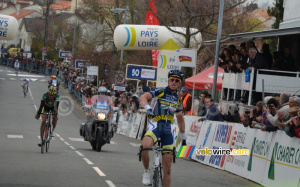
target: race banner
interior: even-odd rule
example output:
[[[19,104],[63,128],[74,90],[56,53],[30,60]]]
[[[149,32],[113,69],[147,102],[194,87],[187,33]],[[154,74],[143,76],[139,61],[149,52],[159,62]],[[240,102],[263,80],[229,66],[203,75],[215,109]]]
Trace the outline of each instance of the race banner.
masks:
[[[203,121],[202,127],[200,132],[199,137],[197,141],[195,149],[203,149],[206,147],[211,148],[213,139],[214,137],[215,131],[217,124],[216,122],[210,121],[205,121],[204,123]],[[207,164],[209,159],[209,156],[203,155],[197,155],[196,152],[195,150],[192,155],[192,159],[202,163],[205,164]]]
[[[230,150],[237,149],[246,149],[251,150],[251,148],[255,134],[255,130],[248,127],[246,128],[240,124],[236,124],[233,129],[233,134],[231,143]],[[249,160],[249,155],[227,155],[226,159],[225,170],[243,177],[247,178],[248,174],[249,176],[249,171],[247,171],[248,164]]]
[[[298,187],[300,184],[300,139],[295,137],[295,138],[288,137],[285,132],[281,130],[274,132],[274,136],[272,140],[267,159],[267,163],[265,168],[264,179],[263,185],[270,186],[293,186]]]
[[[231,123],[227,124],[222,122],[222,123],[219,122],[216,128],[215,133],[212,144],[211,149],[229,149],[230,147],[231,142],[233,133],[232,132],[233,128],[235,124]],[[207,164],[216,168],[224,170],[225,169],[225,165],[226,155],[225,153],[222,155],[213,155],[209,156],[208,162]]]
[[[265,132],[264,132],[259,129],[249,129],[255,131],[255,136],[251,145],[251,147],[247,170],[249,173],[247,177],[247,178],[251,180],[259,183],[262,184],[265,171],[267,163],[268,156],[271,148],[271,144],[272,138],[273,133]]]

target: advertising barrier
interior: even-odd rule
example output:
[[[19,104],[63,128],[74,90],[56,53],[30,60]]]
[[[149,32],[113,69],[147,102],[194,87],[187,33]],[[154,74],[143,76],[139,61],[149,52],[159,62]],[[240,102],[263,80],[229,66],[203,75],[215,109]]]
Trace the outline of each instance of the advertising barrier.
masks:
[[[226,122],[222,123],[218,122],[212,144],[211,149],[218,149],[220,148],[225,149],[229,149],[231,144],[232,136],[233,135],[232,130],[234,126],[232,123],[226,124]],[[225,165],[226,155],[225,153],[222,155],[213,155],[209,156],[209,159],[207,164],[216,168],[224,170],[225,169]]]
[[[131,130],[129,136],[129,137],[134,138],[136,138],[138,133],[139,128],[141,123],[141,114],[139,113],[135,113],[134,115],[133,113],[132,120],[133,124],[131,128]]]
[[[251,150],[252,145],[256,130],[248,127],[246,129],[243,125],[236,124],[234,127],[232,132],[233,134],[231,142],[230,150],[235,149],[247,149]],[[247,169],[249,161],[249,155],[237,155],[239,156],[233,155],[227,155],[225,167],[225,171],[226,170],[230,172],[241,176],[247,179],[249,175],[249,171]]]
[[[195,116],[184,116],[186,126],[186,133],[185,131],[187,138],[187,145],[196,145],[198,137],[199,137],[200,131],[203,124],[203,122],[198,122],[199,117]],[[188,127],[189,125],[189,129]]]
[[[265,167],[264,180],[263,185],[270,186],[293,186],[297,187],[300,186],[300,139],[296,138],[291,138],[283,131],[276,131],[274,134],[266,161],[267,163]]]
[[[203,149],[206,147],[210,148],[212,147],[212,143],[214,136],[217,124],[216,122],[210,121],[205,121],[204,123],[203,121],[202,127],[200,132],[199,137],[197,141],[195,149]],[[196,155],[196,151],[195,150],[192,156],[192,159],[202,163],[205,164],[207,164],[209,159],[209,156],[203,155]]]

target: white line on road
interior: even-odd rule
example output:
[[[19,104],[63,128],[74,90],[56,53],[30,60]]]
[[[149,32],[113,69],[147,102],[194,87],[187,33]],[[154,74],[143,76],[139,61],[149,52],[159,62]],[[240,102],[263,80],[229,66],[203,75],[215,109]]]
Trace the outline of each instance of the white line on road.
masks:
[[[84,142],[84,139],[80,138],[70,138],[70,137],[68,138],[72,141],[77,141]]]
[[[84,155],[78,151],[75,151],[78,155],[84,157]]]
[[[137,147],[141,145],[142,144],[130,143],[130,145]]]
[[[65,140],[62,138],[59,139],[64,142]]]
[[[45,76],[35,75],[22,74],[18,74],[18,77],[31,77],[38,78],[43,77]],[[16,76],[16,74],[6,74],[9,76]]]
[[[7,135],[7,138],[24,138],[23,135]]]
[[[86,158],[82,158],[88,163],[86,164],[92,165],[94,164],[88,159]]]
[[[97,167],[93,167],[93,168],[99,175],[100,176],[107,176]]]
[[[17,80],[14,78],[8,78],[11,80]]]
[[[60,135],[56,133],[57,136],[60,137]]]
[[[109,186],[110,187],[117,187],[112,183],[113,182],[109,180],[105,180],[106,182]]]
[[[76,150],[73,146],[69,146],[71,149]]]
[[[69,146],[70,144],[68,142],[64,142],[65,144]]]
[[[117,143],[113,141],[110,141],[110,144],[117,145]]]

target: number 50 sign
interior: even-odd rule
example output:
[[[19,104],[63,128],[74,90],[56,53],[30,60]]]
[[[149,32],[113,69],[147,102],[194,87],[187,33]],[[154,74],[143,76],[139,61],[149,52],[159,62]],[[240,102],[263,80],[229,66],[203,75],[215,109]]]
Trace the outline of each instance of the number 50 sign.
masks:
[[[156,78],[157,72],[156,67],[150,66],[144,66],[134,65],[128,64],[126,67],[126,79],[139,79],[152,80],[156,80]]]

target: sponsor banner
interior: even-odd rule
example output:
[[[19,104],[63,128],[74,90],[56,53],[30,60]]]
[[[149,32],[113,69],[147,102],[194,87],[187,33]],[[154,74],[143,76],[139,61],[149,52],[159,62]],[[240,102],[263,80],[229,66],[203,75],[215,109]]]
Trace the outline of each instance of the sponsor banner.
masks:
[[[203,122],[198,122],[199,117],[195,116],[184,116],[184,119],[186,127],[185,129],[186,129],[187,143],[186,141],[187,145],[196,145],[197,140],[199,136],[200,132]]]
[[[184,67],[193,67],[193,69],[196,65],[197,57],[197,51],[193,49],[177,49],[176,52],[176,61],[179,66]]]
[[[138,137],[137,136],[140,125],[141,119],[141,114],[139,113],[135,113],[134,115],[133,113],[132,122],[133,120],[133,125],[130,132],[129,137],[134,138]]]
[[[175,69],[180,69],[180,66],[178,66],[175,59],[176,53],[175,51],[167,50],[159,50],[159,57],[157,69],[157,74],[156,87],[166,87],[168,84],[168,74],[170,70]]]
[[[265,169],[263,185],[270,186],[295,186],[295,187],[300,185],[300,139],[296,138],[292,138],[286,135],[285,131],[276,131],[272,140],[267,159],[267,163]]]
[[[141,139],[143,134],[145,123],[146,117],[146,113],[141,113],[141,122],[139,127],[138,136],[138,137],[136,138]]]
[[[121,129],[120,134],[124,135],[128,135],[127,134],[129,123],[130,115],[127,113],[123,114],[125,115],[121,114],[121,118],[120,118],[119,122],[121,122]]]
[[[18,22],[16,18],[12,16],[2,15],[1,13],[0,18],[0,40],[14,40],[18,33]]]
[[[255,131],[255,135],[253,140],[252,141],[247,170],[249,173],[247,177],[249,179],[256,182],[261,184],[263,180],[264,175],[267,163],[267,159],[271,148],[271,142],[273,133],[265,132],[264,132],[259,129],[249,129]]]
[[[98,66],[88,66],[87,69],[87,75],[97,75],[98,77]]]
[[[251,150],[251,148],[255,134],[255,130],[248,127],[246,129],[243,125],[237,124],[236,124],[233,129],[232,133],[233,133],[230,149],[230,150],[235,149],[246,149]],[[237,156],[233,155],[227,155],[226,159],[225,170],[243,177],[245,178],[249,175],[249,171],[247,170],[249,159],[249,155],[241,155]]]
[[[152,80],[156,80],[157,71],[156,68],[149,66],[142,66],[132,65],[128,64],[126,68],[126,78],[129,79],[137,79]]]
[[[126,114],[130,117],[127,117],[128,123],[127,130],[125,135],[129,137],[131,130],[133,127],[133,121],[134,123],[133,119],[134,120],[136,116],[136,112],[135,114],[128,113]]]
[[[217,124],[217,122],[209,121],[204,121],[202,125],[198,140],[197,141],[195,149],[203,149],[206,147],[210,148],[212,147],[212,143],[214,136]],[[192,155],[192,159],[202,163],[205,164],[207,164],[209,159],[209,156],[203,155],[196,155],[196,154],[195,150]]]
[[[68,58],[72,57],[72,52],[66,51],[59,51],[59,57],[61,58],[65,58],[70,57]]]
[[[114,90],[121,91],[125,91],[125,87],[123,86],[114,86]]]
[[[218,149],[220,148],[225,149],[229,149],[230,147],[233,134],[232,131],[234,126],[235,125],[231,123],[227,124],[222,122],[223,123],[218,122],[218,124],[216,128],[215,133],[212,144],[211,149]],[[208,157],[208,162],[207,164],[216,168],[224,170],[225,169],[225,165],[226,155],[225,153],[222,155],[212,155]]]

